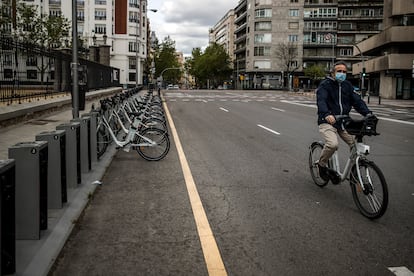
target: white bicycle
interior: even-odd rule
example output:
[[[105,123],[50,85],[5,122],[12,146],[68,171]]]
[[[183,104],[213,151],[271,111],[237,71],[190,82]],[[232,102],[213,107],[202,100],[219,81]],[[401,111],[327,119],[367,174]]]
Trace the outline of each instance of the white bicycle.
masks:
[[[167,154],[170,148],[170,142],[168,132],[157,128],[140,128],[141,121],[138,118],[139,114],[135,113],[130,113],[133,121],[129,127],[126,136],[123,140],[119,140],[114,132],[111,127],[109,122],[106,120],[105,116],[102,116],[103,125],[108,132],[112,139],[116,144],[118,148],[123,148],[124,151],[128,152],[131,148],[136,150],[140,156],[149,161],[158,161],[164,158]]]
[[[363,142],[363,137],[366,136],[380,135],[376,131],[376,127],[378,120],[375,116],[368,116],[361,120],[357,120],[353,119],[347,115],[336,115],[336,121],[341,120],[348,133],[355,136],[356,140],[356,144],[351,149],[350,155],[346,163],[343,171],[341,172],[337,150],[329,160],[328,167],[336,172],[335,176],[330,174],[328,180],[323,179],[319,174],[318,161],[324,145],[321,141],[311,143],[309,155],[309,164],[311,175],[315,184],[320,187],[326,186],[330,180],[336,185],[349,179],[354,201],[361,213],[366,217],[373,219],[381,217],[386,211],[388,204],[388,190],[385,178],[379,167],[372,161],[367,158],[371,147]]]

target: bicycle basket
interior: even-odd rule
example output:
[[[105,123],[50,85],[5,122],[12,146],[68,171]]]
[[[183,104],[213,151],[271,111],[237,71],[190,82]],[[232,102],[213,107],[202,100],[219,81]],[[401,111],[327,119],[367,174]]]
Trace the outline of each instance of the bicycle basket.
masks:
[[[355,120],[351,119],[344,122],[344,126],[348,133],[352,135],[361,136],[366,136],[379,135],[376,131],[376,127],[378,122],[378,118],[375,116],[371,116],[361,120]]]

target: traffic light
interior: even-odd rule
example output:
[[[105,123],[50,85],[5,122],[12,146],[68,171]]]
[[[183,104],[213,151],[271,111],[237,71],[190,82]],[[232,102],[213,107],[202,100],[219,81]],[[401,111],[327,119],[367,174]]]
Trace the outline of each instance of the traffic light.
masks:
[[[365,77],[366,75],[366,68],[364,68],[366,67],[362,68],[362,76]]]

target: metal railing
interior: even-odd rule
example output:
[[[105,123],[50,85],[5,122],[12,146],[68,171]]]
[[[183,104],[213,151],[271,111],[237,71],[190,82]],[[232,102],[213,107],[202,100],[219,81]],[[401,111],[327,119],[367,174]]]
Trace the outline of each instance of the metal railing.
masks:
[[[0,103],[12,104],[27,101],[38,100],[52,96],[71,93],[72,88],[71,81],[71,62],[72,58],[69,49],[64,50],[48,49],[14,40],[9,36],[2,35],[0,39]],[[82,80],[84,83],[86,91],[110,87],[119,86],[119,69],[84,59],[78,59],[85,73]]]

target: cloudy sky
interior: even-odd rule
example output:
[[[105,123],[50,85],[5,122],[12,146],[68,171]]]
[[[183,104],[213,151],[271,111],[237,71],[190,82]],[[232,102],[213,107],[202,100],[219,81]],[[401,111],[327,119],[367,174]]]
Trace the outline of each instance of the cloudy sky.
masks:
[[[236,7],[238,0],[152,0],[148,0],[148,17],[150,20],[151,28],[155,33],[160,42],[168,35],[176,42],[176,50],[183,52],[186,56],[191,55],[192,48],[199,47],[203,49],[208,45],[208,30],[212,27],[231,9]],[[149,11],[149,9],[157,9],[156,13]]]

